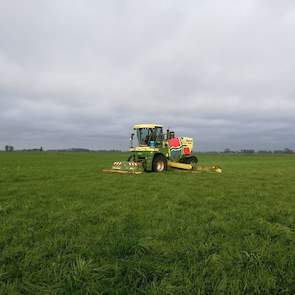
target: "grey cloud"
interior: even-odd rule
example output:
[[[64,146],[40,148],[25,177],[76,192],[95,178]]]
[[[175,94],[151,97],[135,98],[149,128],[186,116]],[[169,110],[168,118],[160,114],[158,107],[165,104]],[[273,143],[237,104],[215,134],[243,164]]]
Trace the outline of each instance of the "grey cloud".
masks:
[[[289,147],[295,149],[294,135],[295,91],[294,75],[295,63],[294,55],[295,43],[295,1],[254,0],[246,1],[145,1],[31,1],[0,1],[0,145],[13,144],[18,147],[27,147],[43,145],[47,148],[77,146],[96,148],[128,148],[128,133],[133,124],[139,122],[158,122],[175,129],[179,134],[196,137],[201,150],[250,147],[271,149]]]

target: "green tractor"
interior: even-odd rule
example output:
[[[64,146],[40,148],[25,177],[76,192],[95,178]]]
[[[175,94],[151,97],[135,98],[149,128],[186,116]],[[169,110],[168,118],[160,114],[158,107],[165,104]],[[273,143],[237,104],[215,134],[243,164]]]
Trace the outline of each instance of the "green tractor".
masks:
[[[174,131],[167,130],[164,134],[162,125],[154,124],[138,124],[133,126],[135,132],[131,134],[130,143],[129,156],[127,161],[118,161],[113,163],[112,169],[108,170],[103,170],[108,172],[129,173],[139,174],[145,171],[161,172],[165,171],[169,168],[200,171],[201,167],[197,166],[198,158],[192,154],[193,144],[193,139],[188,137],[176,137]],[[221,172],[221,168],[216,166],[208,166],[210,171],[217,172]],[[138,144],[134,147],[134,137],[136,133]]]

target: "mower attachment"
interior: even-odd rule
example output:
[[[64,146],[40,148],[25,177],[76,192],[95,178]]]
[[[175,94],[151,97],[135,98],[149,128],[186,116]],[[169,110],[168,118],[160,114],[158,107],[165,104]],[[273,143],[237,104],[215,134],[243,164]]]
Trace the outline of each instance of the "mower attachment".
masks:
[[[206,165],[195,165],[183,163],[174,162],[172,161],[168,161],[168,167],[181,170],[191,171],[194,173],[207,172],[222,173],[222,168],[219,166],[214,165],[210,166]]]
[[[193,171],[194,173],[205,172],[222,173],[222,168],[220,166],[214,165],[210,166],[204,165],[197,165],[194,169]]]
[[[107,172],[116,173],[129,174],[140,174],[144,171],[142,163],[138,162],[134,162],[122,161],[123,162],[118,161],[116,162],[114,162],[111,169],[106,169],[102,171]]]

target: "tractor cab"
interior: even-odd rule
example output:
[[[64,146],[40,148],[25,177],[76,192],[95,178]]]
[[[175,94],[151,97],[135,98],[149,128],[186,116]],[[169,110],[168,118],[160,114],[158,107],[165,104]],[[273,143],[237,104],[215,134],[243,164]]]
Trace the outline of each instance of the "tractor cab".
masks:
[[[134,129],[136,133],[138,142],[138,146],[143,147],[147,147],[145,146],[152,147],[157,147],[162,146],[162,143],[164,139],[163,128],[163,126],[154,124],[137,124],[139,125],[134,125]],[[131,146],[133,145],[132,140],[133,142],[134,132],[131,136]]]

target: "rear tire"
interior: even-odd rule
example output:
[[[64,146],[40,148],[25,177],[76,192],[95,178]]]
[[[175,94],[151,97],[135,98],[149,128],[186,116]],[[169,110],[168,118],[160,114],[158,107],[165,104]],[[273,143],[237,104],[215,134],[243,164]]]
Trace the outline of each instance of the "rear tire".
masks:
[[[153,171],[156,172],[162,172],[167,170],[167,160],[163,155],[159,154],[155,155],[152,166]]]

